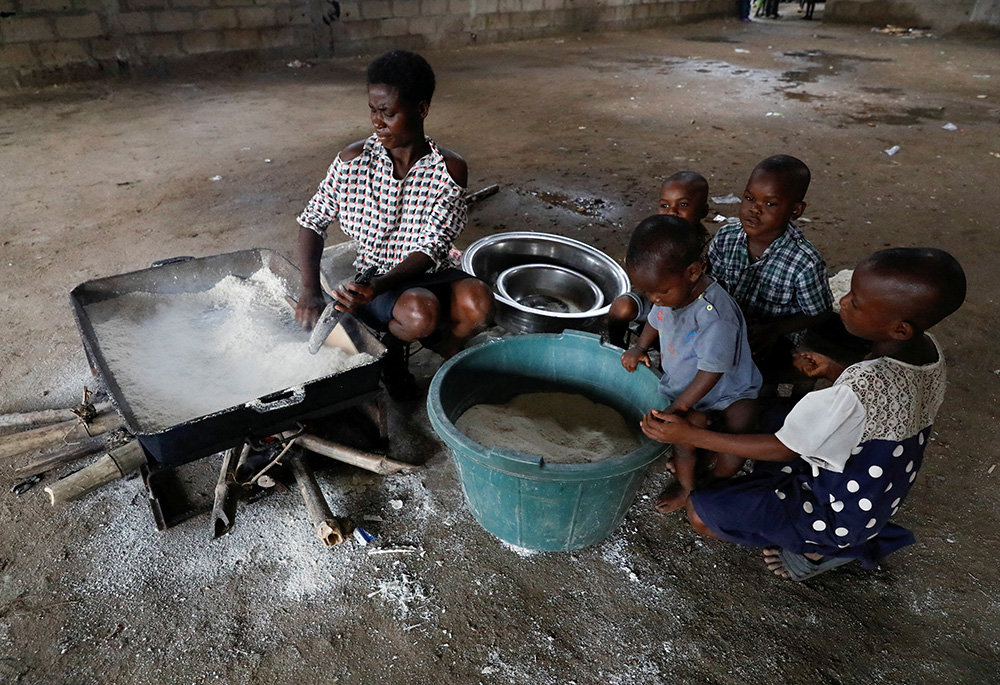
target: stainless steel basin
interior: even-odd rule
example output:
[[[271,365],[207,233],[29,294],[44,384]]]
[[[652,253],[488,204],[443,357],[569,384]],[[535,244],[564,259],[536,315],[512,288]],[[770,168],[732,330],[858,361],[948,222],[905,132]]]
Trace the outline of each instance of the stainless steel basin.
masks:
[[[599,250],[580,241],[551,234],[528,232],[513,232],[492,235],[476,241],[463,252],[462,269],[495,286],[498,322],[513,333],[561,332],[566,329],[597,330],[614,299],[629,290],[630,284],[624,269],[614,260]],[[498,281],[504,272],[526,265],[534,266],[536,273],[540,265],[559,267],[583,277],[595,285],[601,296],[592,307],[578,311],[555,311],[537,308],[517,301],[518,294],[524,296],[526,291],[519,287],[514,287],[513,297],[499,290]],[[570,299],[570,291],[579,288],[580,280],[566,279],[567,292],[559,292],[559,299]],[[504,277],[505,287],[510,291],[512,277],[515,283],[521,283],[521,270]]]
[[[507,298],[527,307],[547,312],[576,313],[594,310],[603,305],[604,297],[599,287],[592,280],[576,271],[560,266],[545,264],[524,264],[507,269],[498,276],[496,287],[500,294]]]

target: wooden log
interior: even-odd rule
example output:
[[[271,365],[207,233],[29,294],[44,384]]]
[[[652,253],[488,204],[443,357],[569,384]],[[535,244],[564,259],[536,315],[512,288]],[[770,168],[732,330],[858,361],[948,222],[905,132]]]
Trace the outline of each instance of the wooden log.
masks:
[[[299,450],[295,451],[287,460],[305,503],[310,520],[320,540],[327,546],[334,546],[344,542],[344,536],[323,495],[313,473]]]
[[[120,417],[114,411],[98,415],[87,424],[76,419],[17,433],[0,438],[0,459],[6,459],[43,449],[49,449],[120,428],[122,424]]]
[[[106,434],[81,439],[77,442],[46,452],[14,470],[14,475],[19,478],[24,478],[45,472],[63,464],[104,451],[107,445]]]
[[[146,460],[138,441],[130,442],[107,453],[89,466],[46,487],[45,491],[49,494],[52,506],[76,499],[100,486],[118,479],[138,469]]]
[[[79,418],[72,407],[63,409],[45,410],[32,412],[14,413],[0,415],[0,429],[12,428],[25,429],[74,420]],[[102,402],[94,405],[94,409],[97,414],[106,413],[112,408],[110,402]]]
[[[396,461],[382,455],[366,452],[334,443],[309,434],[302,434],[294,438],[294,442],[302,447],[318,454],[338,460],[382,475],[409,474],[419,471],[422,467],[415,465]]]

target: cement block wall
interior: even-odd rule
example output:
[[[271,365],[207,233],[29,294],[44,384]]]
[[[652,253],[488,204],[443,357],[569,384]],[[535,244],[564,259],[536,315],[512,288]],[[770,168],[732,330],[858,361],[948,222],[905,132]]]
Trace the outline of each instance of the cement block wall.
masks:
[[[332,55],[371,54],[393,47],[416,49],[521,39],[590,30],[656,26],[736,14],[737,0],[0,0],[0,85],[23,85],[148,69],[173,62],[278,53],[305,59]]]
[[[943,34],[965,31],[976,28],[1000,29],[1000,0],[825,0],[824,21],[865,24],[875,26],[890,24],[909,27],[928,27],[934,31]]]

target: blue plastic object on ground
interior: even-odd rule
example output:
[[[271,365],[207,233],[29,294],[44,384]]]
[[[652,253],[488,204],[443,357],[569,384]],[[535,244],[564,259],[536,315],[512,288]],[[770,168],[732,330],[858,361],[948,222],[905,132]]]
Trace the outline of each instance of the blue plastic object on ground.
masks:
[[[571,550],[600,542],[619,526],[642,481],[647,467],[664,453],[667,447],[639,435],[640,446],[628,454],[592,463],[574,464],[547,463],[540,457],[478,444],[456,429],[454,423],[470,406],[485,403],[503,404],[519,394],[534,392],[572,392],[615,408],[638,429],[639,421],[649,409],[666,404],[657,392],[657,376],[645,366],[630,374],[621,366],[621,349],[601,343],[598,335],[576,331],[566,331],[560,334],[521,335],[493,341],[465,350],[446,362],[433,377],[426,405],[432,428],[451,449],[468,505],[476,519],[488,531],[505,542],[524,548],[543,551]]]

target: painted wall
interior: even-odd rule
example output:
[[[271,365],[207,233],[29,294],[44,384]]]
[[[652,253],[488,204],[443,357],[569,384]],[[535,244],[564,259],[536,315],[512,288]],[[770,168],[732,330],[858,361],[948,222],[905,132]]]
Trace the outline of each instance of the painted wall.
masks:
[[[737,14],[737,0],[0,0],[0,83],[20,85],[148,69],[186,59],[232,58],[256,54],[278,54],[302,58],[377,53],[390,47],[425,48],[512,40],[592,30],[655,26]]]

